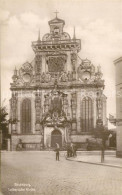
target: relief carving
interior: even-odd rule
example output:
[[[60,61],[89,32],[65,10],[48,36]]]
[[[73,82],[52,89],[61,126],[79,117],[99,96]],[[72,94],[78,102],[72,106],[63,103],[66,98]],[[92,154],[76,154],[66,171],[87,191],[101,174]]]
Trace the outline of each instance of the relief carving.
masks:
[[[22,80],[26,83],[30,83],[32,79],[33,74],[32,76],[32,74],[33,68],[31,64],[27,62],[26,63],[25,62],[21,68],[20,67],[19,74]]]
[[[45,103],[44,101],[45,113],[43,115],[42,123],[50,123],[51,125],[55,125],[64,123],[67,119],[66,118],[66,114],[65,110],[67,106],[66,103],[67,103],[66,99],[66,95],[61,92],[57,90],[57,86],[55,84],[55,89],[50,93],[46,95],[45,96]]]
[[[41,107],[41,97],[39,95],[41,94],[36,94],[35,103],[36,117],[36,123],[40,123]]]
[[[12,116],[12,120],[18,119],[17,118],[17,102],[18,100],[16,94],[12,94],[11,104]]]
[[[49,57],[47,62],[48,66],[48,71],[51,72],[59,72],[64,71],[64,67],[66,62],[65,56],[51,56],[53,57]]]

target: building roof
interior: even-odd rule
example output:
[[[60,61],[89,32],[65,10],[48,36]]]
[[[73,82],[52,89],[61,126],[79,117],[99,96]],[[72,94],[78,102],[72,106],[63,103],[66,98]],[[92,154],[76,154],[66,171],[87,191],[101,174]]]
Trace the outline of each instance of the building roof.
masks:
[[[54,19],[49,21],[48,23],[50,24],[48,25],[52,24],[61,23],[65,24],[65,21],[61,19],[60,19],[58,17],[54,18]]]
[[[114,64],[116,64],[120,62],[121,60],[122,62],[122,55],[121,57],[115,60],[114,59]]]

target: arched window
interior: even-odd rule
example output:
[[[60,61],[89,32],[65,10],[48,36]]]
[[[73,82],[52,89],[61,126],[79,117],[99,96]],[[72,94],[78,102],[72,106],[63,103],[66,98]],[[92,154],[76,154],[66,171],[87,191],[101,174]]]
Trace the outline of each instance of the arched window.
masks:
[[[22,133],[25,133],[26,134],[31,132],[31,101],[28,99],[24,99],[21,106],[21,129]]]
[[[84,97],[82,101],[81,114],[81,127],[83,132],[86,131],[84,132],[88,132],[92,130],[93,126],[93,107],[91,98],[87,97],[85,97],[85,99]]]

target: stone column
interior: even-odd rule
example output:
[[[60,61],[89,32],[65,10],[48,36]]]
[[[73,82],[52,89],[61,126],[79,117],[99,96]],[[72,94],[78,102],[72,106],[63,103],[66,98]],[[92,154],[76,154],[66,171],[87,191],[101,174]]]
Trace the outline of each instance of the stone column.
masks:
[[[9,132],[7,133],[11,134],[11,123],[9,123]]]
[[[96,111],[97,107],[96,109],[96,98],[94,98],[93,101],[93,126],[95,129],[96,125],[96,119],[97,121]]]
[[[68,100],[68,116],[67,114],[68,119],[71,119],[71,95],[69,90],[67,98]]]
[[[20,134],[21,132],[21,127],[20,129],[21,121],[21,115],[20,117],[21,109],[21,97],[18,97],[18,102],[17,106],[18,116],[17,129],[17,133]]]
[[[45,54],[43,54],[42,57],[42,73],[45,72],[46,72],[46,65]]]
[[[77,114],[76,118],[77,122],[77,132],[81,132],[81,91],[80,89],[77,93]]]
[[[72,69],[71,65],[72,67],[71,62],[71,55],[69,50],[67,53],[67,63],[66,64],[67,68],[67,72],[70,71],[71,73]]]
[[[71,96],[73,96],[71,98],[71,102],[72,116],[72,129],[71,134],[74,135],[77,133],[77,119],[78,115],[77,117],[77,112],[78,106],[77,105],[78,101],[77,103],[77,97],[78,95],[76,91],[74,92],[73,92]]]
[[[45,101],[44,95],[46,94],[44,90],[42,90],[41,95],[41,103],[42,115],[44,114],[44,99]],[[47,91],[47,93],[48,93],[48,92]]]
[[[7,139],[7,150],[10,151],[11,150],[10,139]]]
[[[106,119],[107,121],[106,116],[106,97],[103,97],[103,125],[106,126],[107,124],[107,122]]]

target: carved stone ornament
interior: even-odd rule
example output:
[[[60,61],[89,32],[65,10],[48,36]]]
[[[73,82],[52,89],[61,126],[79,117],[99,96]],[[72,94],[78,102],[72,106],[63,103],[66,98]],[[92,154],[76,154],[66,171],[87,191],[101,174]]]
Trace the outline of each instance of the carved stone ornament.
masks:
[[[22,79],[18,78],[16,82],[16,85],[19,86],[23,86],[24,82]]]
[[[42,41],[50,41],[52,39],[52,35],[49,33],[48,33],[43,36]]]
[[[61,35],[61,40],[66,40],[71,39],[69,34],[65,32],[64,31]]]
[[[25,83],[30,83],[32,78],[32,74],[33,68],[31,64],[27,62],[26,63],[25,62],[21,68],[20,68],[19,72],[20,76]]]
[[[67,32],[59,33],[58,31],[58,27],[56,30],[56,27],[53,33],[53,34],[48,33],[43,36],[42,41],[52,41],[52,40],[56,38],[54,37],[57,37],[61,40],[67,40],[71,39],[69,34]],[[57,34],[56,32],[57,30]]]
[[[64,67],[66,62],[65,56],[51,56],[53,57],[50,56],[47,62],[48,66],[48,71],[51,72],[59,72],[64,71]]]
[[[12,115],[12,119],[14,119],[18,116],[16,116],[17,112],[17,97],[15,96],[13,96],[11,100],[11,105]]]
[[[101,80],[101,79],[103,75],[100,69],[98,67],[98,70],[95,74],[95,79],[97,80]]]
[[[93,64],[90,63],[92,62],[87,59],[85,59],[85,61],[84,59],[78,68],[78,76],[81,81],[85,82],[90,83],[94,82],[98,80],[101,80],[102,76],[102,74],[99,66],[97,72],[95,72],[95,68]]]
[[[66,120],[66,115],[64,109],[64,99],[65,99],[67,95],[62,92],[58,91],[57,88],[56,83],[55,86],[54,90],[53,90],[49,93],[45,95],[45,106],[49,109],[46,109],[45,113],[43,115],[43,120],[42,118],[43,123],[50,123],[52,125],[63,124],[67,119]]]

